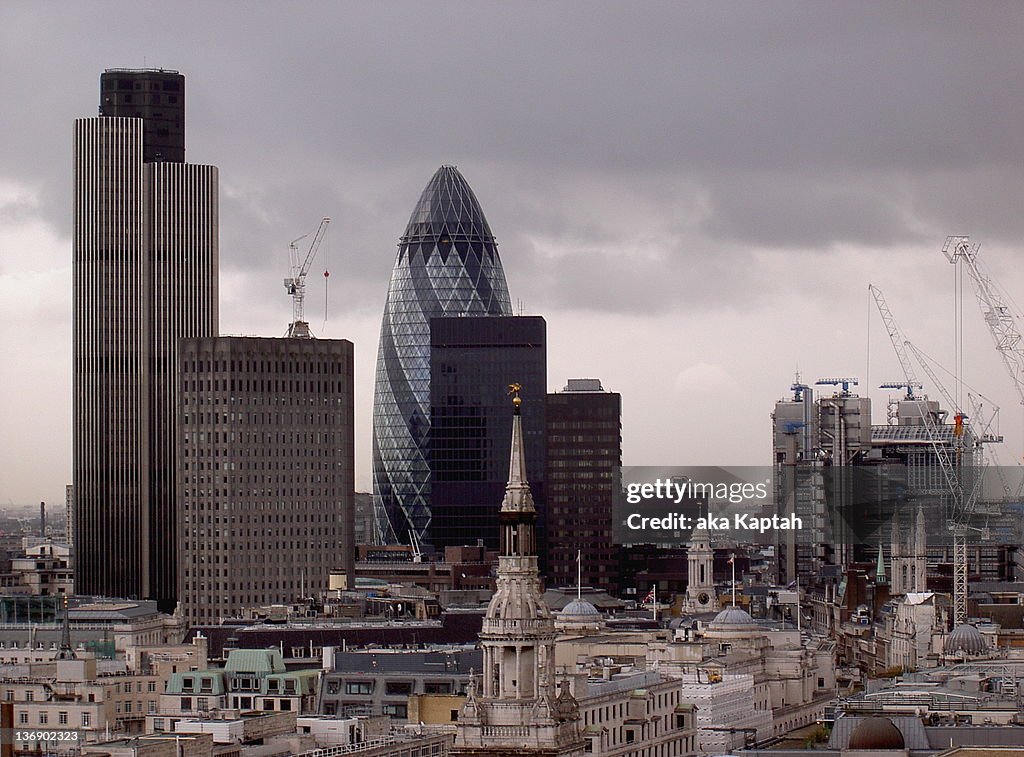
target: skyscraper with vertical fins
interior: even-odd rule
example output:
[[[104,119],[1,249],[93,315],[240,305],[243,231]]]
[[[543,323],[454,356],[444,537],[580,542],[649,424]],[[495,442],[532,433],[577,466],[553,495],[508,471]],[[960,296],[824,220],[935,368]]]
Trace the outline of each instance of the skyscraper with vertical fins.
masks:
[[[184,162],[184,76],[175,71],[110,69],[101,76],[100,115],[74,121],[73,347],[74,434],[73,449],[76,586],[80,593],[156,599],[163,610],[173,609],[177,596],[175,441],[177,346],[183,337],[216,335],[218,328],[218,168]],[[214,473],[201,474],[213,486]]]
[[[473,190],[455,167],[446,165],[437,170],[421,194],[401,239],[384,309],[378,354],[373,417],[373,464],[376,537],[379,541],[409,543],[413,535],[421,541],[427,538],[430,521],[430,319],[439,316],[511,315],[511,304],[495,239]]]

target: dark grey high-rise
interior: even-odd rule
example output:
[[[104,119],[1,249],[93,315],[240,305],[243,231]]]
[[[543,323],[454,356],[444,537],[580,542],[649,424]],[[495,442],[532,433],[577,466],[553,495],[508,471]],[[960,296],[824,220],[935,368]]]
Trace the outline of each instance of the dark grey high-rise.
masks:
[[[178,612],[190,622],[215,622],[224,617],[241,617],[247,608],[299,601],[327,590],[331,569],[343,569],[349,587],[354,585],[353,536],[354,504],[354,437],[353,344],[346,340],[291,338],[215,337],[181,340],[179,353],[178,474],[180,554]]]
[[[76,587],[80,593],[157,599],[165,609],[176,601],[175,428],[177,344],[182,337],[215,335],[217,331],[218,198],[216,166],[184,164],[183,120],[180,149],[162,132],[165,115],[153,98],[174,91],[181,100],[172,104],[183,116],[184,78],[176,72],[115,70],[104,73],[103,82],[114,74],[119,89],[149,98],[150,108],[127,117],[120,105],[101,101],[100,117],[76,119],[74,131],[73,304],[73,455],[76,522]]]
[[[472,189],[454,166],[441,166],[423,191],[401,239],[384,309],[378,353],[373,416],[373,469],[376,539],[409,543],[412,534],[422,540],[427,539],[430,522],[430,320],[442,316],[510,315],[511,309],[505,278],[494,237]]]
[[[545,406],[547,373],[546,352],[546,321],[540,316],[467,317],[433,318],[430,323],[431,510],[430,543],[437,548],[475,544],[481,538],[489,549],[499,549],[499,519],[491,503],[502,499],[507,481],[512,421],[509,411],[508,385],[513,382],[521,385],[521,414],[531,490],[537,511],[537,534],[542,567],[545,554]]]

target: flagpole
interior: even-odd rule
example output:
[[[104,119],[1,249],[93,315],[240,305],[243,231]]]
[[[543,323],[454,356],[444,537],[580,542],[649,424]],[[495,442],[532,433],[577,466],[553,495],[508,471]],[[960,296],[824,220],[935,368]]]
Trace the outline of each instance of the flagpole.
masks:
[[[658,618],[657,605],[657,595],[656,591],[657,587],[656,581],[653,585],[653,605],[652,612],[654,621],[657,622]]]
[[[797,623],[798,633],[801,632],[801,612],[800,595],[799,578],[799,574],[797,574],[796,583],[796,601]]]
[[[735,609],[736,605],[736,588],[735,565],[735,554],[733,553],[730,558],[730,562],[732,571],[732,605]]]
[[[582,580],[581,553],[581,550],[578,550],[577,560],[578,566],[578,594],[577,598],[581,600]]]

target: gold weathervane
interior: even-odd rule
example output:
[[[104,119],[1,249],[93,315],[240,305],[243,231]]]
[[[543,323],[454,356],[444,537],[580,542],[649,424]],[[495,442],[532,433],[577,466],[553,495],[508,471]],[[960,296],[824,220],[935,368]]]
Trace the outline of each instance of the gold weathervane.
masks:
[[[520,383],[512,383],[508,385],[508,394],[513,397],[513,404],[517,409],[521,404],[522,400],[519,394],[522,388]]]

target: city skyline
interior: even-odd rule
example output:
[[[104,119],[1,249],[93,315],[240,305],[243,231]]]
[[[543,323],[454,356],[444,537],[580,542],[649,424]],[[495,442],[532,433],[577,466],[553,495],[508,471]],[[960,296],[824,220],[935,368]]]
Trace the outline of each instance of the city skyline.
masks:
[[[441,163],[454,163],[468,177],[497,234],[516,313],[544,315],[549,327],[548,391],[575,377],[598,376],[622,397],[625,464],[765,463],[770,449],[769,413],[799,368],[808,382],[825,375],[858,375],[881,424],[887,392],[873,388],[900,371],[865,288],[879,285],[908,336],[950,367],[953,362],[953,273],[939,252],[946,234],[971,233],[1005,290],[1022,293],[1020,191],[1024,152],[1019,127],[1024,101],[1015,84],[1024,68],[1015,38],[1023,12],[1013,5],[992,6],[984,18],[951,4],[934,13],[876,6],[863,13],[798,5],[653,7],[637,16],[604,4],[584,15],[567,5],[538,12],[458,6],[321,9],[322,21],[274,8],[248,9],[236,36],[220,34],[239,20],[229,6],[184,6],[185,17],[203,21],[187,45],[157,27],[158,5],[123,13],[117,30],[80,8],[11,3],[1,10],[6,101],[19,104],[17,120],[0,125],[0,233],[4,418],[0,502],[59,504],[71,476],[71,122],[94,112],[96,84],[103,68],[142,66],[179,69],[189,80],[190,162],[217,164],[221,171],[221,332],[280,336],[288,324],[290,303],[279,282],[287,270],[287,244],[329,214],[335,221],[310,282],[307,305],[314,334],[355,342],[357,489],[369,491],[372,394],[377,336],[398,233],[422,184]],[[968,381],[1003,406],[1004,464],[1021,460],[1023,416],[968,291],[964,301]],[[433,55],[396,56],[434,34]],[[331,269],[327,326],[323,326],[323,269]],[[40,63],[30,52],[41,43],[60,52]],[[499,32],[500,41],[467,32],[474,26]],[[239,65],[258,87],[238,87]]]

